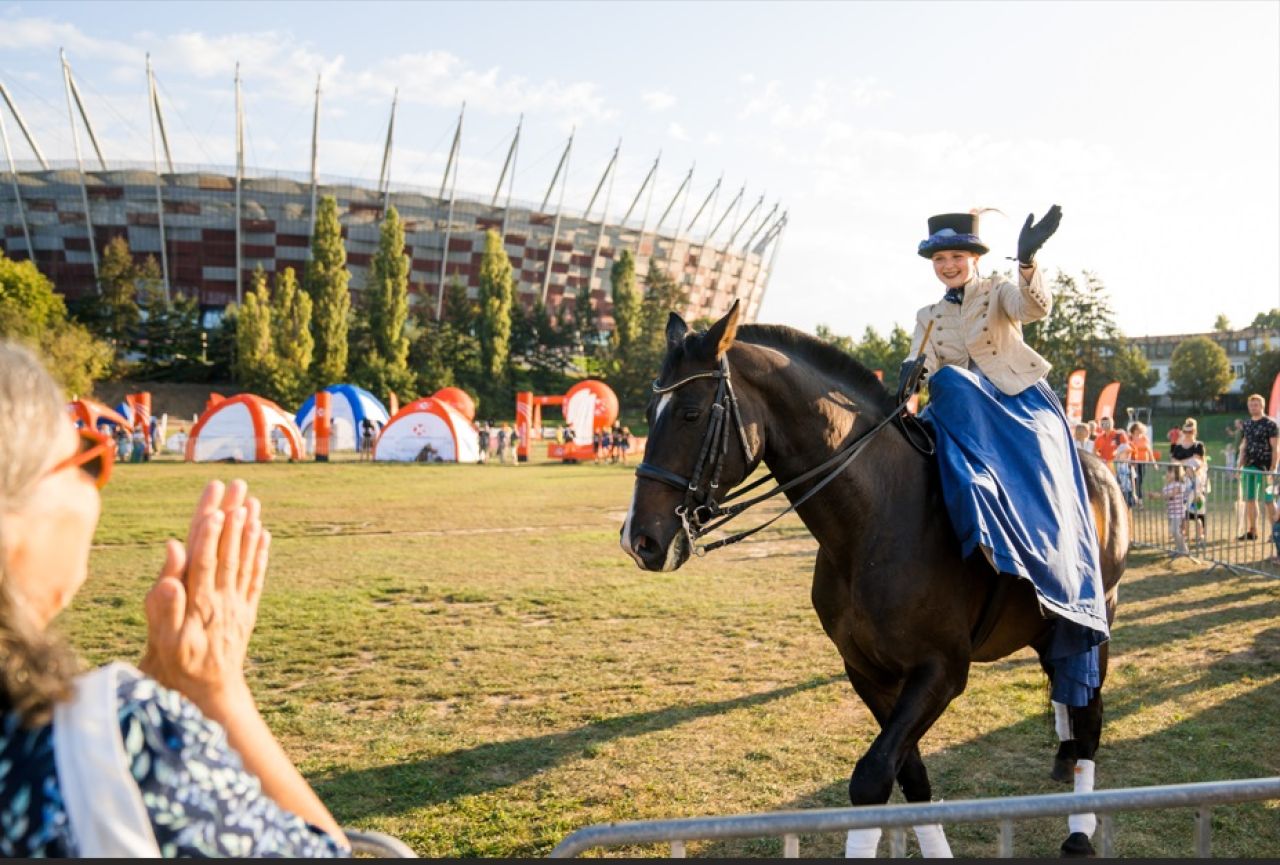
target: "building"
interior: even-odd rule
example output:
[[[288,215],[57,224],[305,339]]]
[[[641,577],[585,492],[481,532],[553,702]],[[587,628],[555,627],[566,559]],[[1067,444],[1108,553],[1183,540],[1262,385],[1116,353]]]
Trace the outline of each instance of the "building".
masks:
[[[219,170],[185,169],[171,161],[156,89],[151,85],[154,124],[165,145],[151,163],[106,161],[99,149],[69,68],[64,62],[69,106],[77,106],[97,158],[97,168],[87,169],[81,160],[59,165],[45,159],[2,82],[0,94],[38,160],[19,165],[3,137],[8,171],[0,174],[0,242],[9,258],[30,259],[68,296],[95,291],[99,255],[110,238],[124,236],[135,256],[154,255],[161,264],[166,291],[198,296],[206,310],[217,310],[242,296],[255,267],[273,273],[292,266],[300,275],[308,257],[315,205],[321,195],[337,199],[354,295],[365,287],[385,208],[394,205],[405,225],[411,304],[438,318],[443,314],[443,290],[456,279],[476,292],[486,232],[499,231],[514,270],[518,299],[527,309],[540,299],[554,316],[567,313],[566,305],[588,302],[601,331],[612,330],[610,269],[624,249],[635,255],[638,280],[654,267],[666,272],[686,290],[685,318],[718,317],[741,299],[746,322],[756,320],[788,217],[778,203],[768,210],[762,197],[749,208],[744,186],[732,199],[717,183],[686,226],[680,216],[699,204],[689,199],[692,169],[656,223],[648,220],[657,160],[625,212],[610,200],[617,150],[583,210],[562,206],[572,135],[541,203],[511,201],[510,193],[520,136],[517,125],[498,187],[490,195],[458,190],[457,168],[462,129],[462,115],[439,189],[389,184],[395,108],[393,104],[379,181],[323,180],[315,173],[320,92],[317,85],[310,174],[257,171],[243,167],[243,147],[238,147],[238,166]],[[79,133],[73,118],[72,133],[79,149]],[[237,81],[237,120],[242,124]]]
[[[1194,337],[1206,337],[1220,346],[1226,352],[1234,379],[1227,393],[1238,398],[1242,396],[1243,380],[1246,364],[1251,357],[1262,352],[1280,349],[1280,329],[1251,327],[1237,330],[1167,335],[1158,335],[1134,337],[1128,340],[1144,354],[1153,371],[1159,372],[1159,379],[1149,392],[1155,402],[1171,403],[1170,390],[1171,386],[1169,370],[1172,356],[1177,347],[1183,342]]]

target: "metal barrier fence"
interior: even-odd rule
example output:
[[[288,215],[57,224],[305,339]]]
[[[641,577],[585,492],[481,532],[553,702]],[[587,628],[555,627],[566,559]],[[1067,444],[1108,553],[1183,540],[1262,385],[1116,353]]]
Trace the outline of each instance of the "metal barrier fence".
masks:
[[[1280,777],[1100,791],[1084,794],[1058,794],[994,799],[785,812],[594,825],[572,833],[552,851],[551,857],[572,857],[594,848],[641,844],[669,843],[673,857],[685,857],[687,841],[782,837],[784,858],[799,857],[799,836],[880,827],[888,830],[891,856],[899,859],[906,856],[906,829],[917,825],[998,822],[998,857],[1013,857],[1013,820],[1095,812],[1099,817],[1098,830],[1099,856],[1114,857],[1114,813],[1173,808],[1194,808],[1194,855],[1208,858],[1211,847],[1211,806],[1280,799]]]
[[[1185,555],[1233,570],[1280,577],[1280,540],[1273,539],[1272,530],[1280,503],[1280,476],[1214,467],[1193,473],[1179,465],[1189,517],[1179,522],[1183,540],[1180,544],[1169,516],[1169,500],[1164,491],[1173,481],[1168,471],[1176,465],[1168,462],[1142,464],[1117,462],[1116,469],[1123,490],[1131,484],[1130,500],[1134,526],[1134,546],[1160,549],[1175,555]],[[1254,533],[1249,537],[1249,494],[1254,497]]]

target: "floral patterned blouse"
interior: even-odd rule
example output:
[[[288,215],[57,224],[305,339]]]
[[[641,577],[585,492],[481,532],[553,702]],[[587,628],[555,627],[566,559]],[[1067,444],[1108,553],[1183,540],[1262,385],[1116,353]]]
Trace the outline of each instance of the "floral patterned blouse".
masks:
[[[147,677],[122,676],[117,692],[119,721],[132,776],[139,787],[161,854],[166,857],[338,857],[351,855],[327,834],[277,806],[262,790],[258,779],[244,770],[239,755],[228,745],[223,727],[205,718],[193,704]],[[0,715],[0,858],[74,857],[78,851],[74,830],[69,822],[55,767],[52,725],[25,730],[15,712]]]

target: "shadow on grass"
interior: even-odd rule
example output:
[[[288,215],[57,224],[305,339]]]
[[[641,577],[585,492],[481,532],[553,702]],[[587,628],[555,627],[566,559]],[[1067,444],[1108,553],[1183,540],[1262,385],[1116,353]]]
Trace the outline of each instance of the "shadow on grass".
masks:
[[[404,763],[333,774],[312,781],[318,795],[346,822],[401,814],[409,810],[503,789],[569,760],[592,756],[592,750],[603,743],[668,729],[693,720],[757,706],[844,680],[842,675],[816,677],[797,684],[737,698],[625,715],[594,722],[570,731],[489,744]]]

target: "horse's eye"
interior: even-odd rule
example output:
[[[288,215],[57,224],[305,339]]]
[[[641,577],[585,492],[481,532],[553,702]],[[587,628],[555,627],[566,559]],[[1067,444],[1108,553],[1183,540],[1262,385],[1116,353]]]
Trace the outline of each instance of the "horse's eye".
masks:
[[[684,415],[684,419],[689,422],[696,421],[700,416],[702,410],[696,409],[688,409]]]

